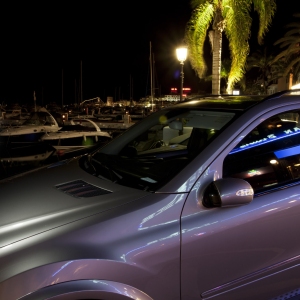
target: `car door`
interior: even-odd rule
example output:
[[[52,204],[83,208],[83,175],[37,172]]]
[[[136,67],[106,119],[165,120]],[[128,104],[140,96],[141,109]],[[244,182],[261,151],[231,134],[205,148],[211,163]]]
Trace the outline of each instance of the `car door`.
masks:
[[[188,197],[183,210],[181,224],[182,236],[181,265],[182,299],[227,299],[296,299],[300,293],[300,131],[299,118],[300,112],[299,105],[282,108],[274,109],[272,113],[266,113],[259,116],[246,128],[236,134],[221,150],[207,149],[212,153],[216,151],[221,151],[205,170],[200,177]],[[240,205],[229,207],[205,207],[202,200],[210,183],[223,178],[239,178],[249,182],[254,190],[254,194],[252,202],[246,205]]]

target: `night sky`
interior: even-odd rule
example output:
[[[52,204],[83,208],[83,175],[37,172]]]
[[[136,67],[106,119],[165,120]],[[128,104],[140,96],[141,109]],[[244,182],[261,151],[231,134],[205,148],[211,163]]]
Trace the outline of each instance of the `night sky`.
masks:
[[[45,1],[32,3],[11,1],[6,4],[1,4],[1,80],[0,103],[4,102],[9,104],[17,102],[20,104],[33,103],[33,91],[36,93],[37,104],[42,105],[52,102],[67,104],[77,102],[80,96],[79,91],[82,65],[82,99],[100,97],[103,101],[108,96],[113,96],[114,100],[129,99],[130,94],[135,101],[150,94],[150,70],[149,66],[150,42],[154,56],[157,94],[168,94],[171,87],[180,87],[180,65],[175,56],[175,48],[181,44],[184,34],[185,26],[191,15],[189,1],[154,0],[149,2],[139,1],[115,1],[105,2],[95,1],[61,2]],[[277,0],[278,9],[271,28],[265,40],[272,48],[272,43],[283,35],[285,31],[284,26],[292,20],[292,14],[297,11],[293,6],[296,1],[288,0]],[[184,66],[185,78],[185,86],[190,86],[195,93],[206,88],[195,75],[187,60]],[[255,39],[257,32],[253,30],[251,41],[251,52],[257,47]],[[208,52],[208,61],[211,59]]]

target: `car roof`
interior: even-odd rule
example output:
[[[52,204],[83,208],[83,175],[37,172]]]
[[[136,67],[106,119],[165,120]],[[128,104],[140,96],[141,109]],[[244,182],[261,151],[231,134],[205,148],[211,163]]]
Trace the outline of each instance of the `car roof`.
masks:
[[[267,96],[265,95],[198,95],[192,96],[183,101],[186,105],[192,105],[196,108],[207,109],[212,109],[238,111],[244,111],[260,103],[265,102],[272,99],[287,95],[290,96],[295,96],[299,98],[299,92],[291,90],[287,90]]]
[[[260,102],[265,98],[261,96],[235,96],[229,95],[227,96],[205,96],[195,97],[192,99],[187,100],[187,103],[195,103],[197,107],[198,106],[202,108],[216,109],[229,110],[244,110]],[[196,103],[195,101],[197,101],[197,105]]]

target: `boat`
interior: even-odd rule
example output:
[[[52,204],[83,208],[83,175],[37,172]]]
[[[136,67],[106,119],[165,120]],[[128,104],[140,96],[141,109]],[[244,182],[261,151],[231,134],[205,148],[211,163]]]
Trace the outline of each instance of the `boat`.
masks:
[[[74,116],[70,118],[66,121],[66,124],[73,121],[78,119],[85,120],[89,120],[93,122],[99,127],[102,132],[108,132],[111,136],[113,138],[115,137],[126,130],[134,124],[131,119],[129,114],[125,113],[123,116],[119,115],[101,114],[94,114],[93,116],[87,115],[86,116],[82,115],[76,117]]]
[[[126,130],[133,125],[135,124],[131,120],[130,115],[126,114],[125,114],[122,120],[115,120],[100,118],[89,118],[89,120],[91,120],[97,124],[101,131],[106,132],[107,132],[114,138],[125,131]]]
[[[5,117],[5,113],[6,111],[0,104],[0,126],[1,126],[3,121]]]
[[[0,107],[0,128],[5,128],[5,127],[21,125],[25,122],[24,121],[30,117],[30,112],[24,107],[20,107],[16,106],[12,108],[2,107]]]
[[[0,132],[0,146],[6,146],[11,148],[18,147],[25,145],[30,145],[35,143],[39,143],[40,140],[43,135],[50,132],[56,132],[61,128],[58,124],[56,120],[50,113],[47,109],[43,108],[39,108],[37,111],[31,112],[29,117],[19,126],[10,126],[3,128]]]
[[[82,150],[90,150],[95,148],[111,140],[112,139],[111,135],[107,132],[102,131],[96,123],[91,120],[87,118],[73,118],[63,125],[59,130],[55,132],[51,132],[47,133],[41,137],[41,141],[46,142],[54,148],[55,148],[58,155],[64,155],[71,152],[78,152]]]
[[[129,114],[132,121],[135,122],[140,120],[146,117],[150,112],[147,108],[141,105],[136,105],[132,107],[131,107],[129,111]]]

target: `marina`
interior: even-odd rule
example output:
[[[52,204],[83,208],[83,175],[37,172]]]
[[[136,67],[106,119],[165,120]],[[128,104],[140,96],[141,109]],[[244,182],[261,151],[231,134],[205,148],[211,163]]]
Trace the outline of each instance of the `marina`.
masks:
[[[36,99],[31,105],[23,106],[16,104],[10,106],[0,105],[0,180],[30,170],[36,169],[52,163],[72,158],[79,155],[84,155],[100,147],[124,132],[134,125],[155,111],[178,102],[176,95],[167,95],[162,98],[155,98],[154,93],[149,97],[140,99],[140,101],[124,100],[114,102],[112,97],[108,97],[106,103],[98,97],[84,100],[77,104],[64,105],[52,102],[42,107],[36,105]]]
[[[57,105],[50,105],[47,107],[36,107],[29,109],[5,110],[5,107],[1,107],[0,126],[0,180],[11,176],[42,167],[46,165],[79,155],[83,155],[99,147],[120,134],[146,116],[144,108],[136,107],[130,111],[136,113],[132,117],[129,113],[129,108],[121,107],[117,104],[116,107],[102,105],[98,107],[90,105],[79,106],[71,111]],[[24,110],[28,114],[23,114]]]

